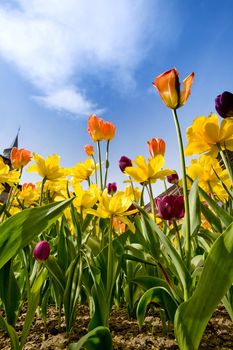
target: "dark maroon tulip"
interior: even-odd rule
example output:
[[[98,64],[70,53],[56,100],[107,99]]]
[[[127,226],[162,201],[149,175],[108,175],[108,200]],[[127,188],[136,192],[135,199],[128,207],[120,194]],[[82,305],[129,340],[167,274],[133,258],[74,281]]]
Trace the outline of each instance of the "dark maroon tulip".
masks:
[[[114,183],[108,183],[107,188],[108,194],[112,195],[117,192],[117,186],[116,182],[112,182]]]
[[[158,217],[159,217],[165,220],[180,219],[184,217],[185,210],[184,209],[184,200],[183,196],[175,195],[164,195],[166,196],[156,198],[156,205],[158,212]]]
[[[119,161],[119,166],[122,172],[124,172],[126,167],[130,167],[132,166],[132,162],[128,157],[124,156],[122,156]]]
[[[47,260],[50,254],[50,246],[48,242],[44,240],[39,242],[38,242],[35,248],[34,249],[34,257],[36,260],[40,260],[43,261]]]
[[[179,180],[179,177],[177,173],[173,173],[173,174],[167,176],[166,178],[169,183],[173,184],[177,184]]]
[[[216,110],[219,114],[221,117],[225,118],[229,117],[233,117],[233,95],[231,92],[225,91],[224,92],[216,97],[215,102],[215,106]]]

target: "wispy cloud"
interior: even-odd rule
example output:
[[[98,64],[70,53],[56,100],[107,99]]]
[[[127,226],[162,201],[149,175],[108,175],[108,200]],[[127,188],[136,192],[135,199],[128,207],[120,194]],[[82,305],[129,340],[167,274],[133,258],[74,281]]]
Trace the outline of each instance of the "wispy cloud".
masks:
[[[15,65],[24,77],[30,80],[41,92],[41,96],[36,96],[35,99],[47,107],[70,113],[78,117],[99,111],[101,106],[91,100],[82,92],[84,87],[88,95],[88,88],[84,82],[85,75],[92,76],[97,80],[107,76],[110,85],[117,82],[127,87],[132,84],[134,71],[143,58],[151,43],[148,39],[154,28],[155,20],[157,30],[153,34],[153,40],[158,42],[163,39],[160,25],[164,19],[161,15],[159,6],[160,0],[97,0],[68,0],[64,1],[56,0],[14,0],[13,6],[0,5],[0,55],[5,59]]]

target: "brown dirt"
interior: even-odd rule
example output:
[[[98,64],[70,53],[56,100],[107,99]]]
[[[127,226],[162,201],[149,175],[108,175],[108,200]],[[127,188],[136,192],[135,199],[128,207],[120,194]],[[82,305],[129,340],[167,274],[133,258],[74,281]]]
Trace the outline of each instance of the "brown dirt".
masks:
[[[114,309],[110,319],[110,327],[112,334],[114,350],[147,350],[168,349],[172,350],[179,349],[174,338],[172,330],[168,331],[164,333],[159,316],[147,316],[143,329],[139,330],[136,320],[129,318],[126,309]],[[89,320],[88,308],[85,306],[78,306],[77,320],[72,334],[68,337],[65,332],[65,326],[62,322],[60,329],[58,328],[57,313],[54,308],[50,308],[49,312],[47,325],[45,326],[41,318],[37,316],[32,326],[30,334],[24,350],[56,350],[67,349],[69,343],[77,341],[87,332],[87,327]],[[213,316],[208,325],[200,346],[200,350],[216,349],[217,350],[228,350],[233,349],[233,324],[230,320],[223,306],[220,306]],[[0,350],[11,350],[10,343],[7,334],[0,330]],[[20,332],[22,330],[23,318],[22,314],[16,328]]]

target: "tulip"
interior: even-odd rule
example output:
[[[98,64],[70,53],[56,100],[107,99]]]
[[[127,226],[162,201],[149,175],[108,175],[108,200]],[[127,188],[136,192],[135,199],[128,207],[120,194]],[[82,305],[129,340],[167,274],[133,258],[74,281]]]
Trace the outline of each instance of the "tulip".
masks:
[[[224,92],[216,97],[215,102],[215,107],[220,116],[224,118],[233,117],[233,94],[227,91],[224,91]]]
[[[11,163],[14,169],[20,169],[28,164],[32,157],[31,152],[25,149],[19,149],[15,147],[13,147],[11,151],[10,157]]]
[[[122,172],[124,173],[126,167],[130,167],[132,166],[132,162],[128,157],[124,156],[122,156],[119,161],[119,166]]]
[[[177,173],[175,172],[172,174],[167,176],[166,178],[169,183],[173,184],[177,184],[179,180],[179,177]]]
[[[88,122],[88,128],[87,130],[90,136],[94,142],[103,140],[108,141],[112,140],[114,137],[116,128],[114,124],[110,122],[106,122],[101,118],[97,117],[94,113],[89,117]]]
[[[163,139],[159,138],[152,138],[152,140],[151,141],[147,141],[148,146],[151,157],[155,157],[156,155],[160,154],[164,156],[166,145]]]
[[[108,183],[107,188],[108,194],[112,195],[116,193],[117,191],[117,186],[116,182],[112,182],[114,183]]]
[[[183,196],[175,195],[164,195],[166,196],[156,198],[156,205],[158,212],[158,217],[159,217],[165,220],[180,219],[184,217],[185,210],[184,209],[184,200]]]
[[[85,145],[84,148],[84,150],[87,155],[87,156],[91,156],[94,155],[94,147],[91,145]]]
[[[152,84],[157,90],[162,100],[169,108],[173,109],[177,109],[185,104],[190,94],[190,90],[194,77],[194,73],[191,73],[183,82],[183,91],[180,91],[180,87],[179,76],[178,71],[174,68],[170,70],[163,73],[156,78]]]
[[[44,240],[39,242],[38,242],[35,248],[34,249],[34,257],[35,259],[40,261],[44,261],[48,259],[50,254],[50,246],[48,242]]]

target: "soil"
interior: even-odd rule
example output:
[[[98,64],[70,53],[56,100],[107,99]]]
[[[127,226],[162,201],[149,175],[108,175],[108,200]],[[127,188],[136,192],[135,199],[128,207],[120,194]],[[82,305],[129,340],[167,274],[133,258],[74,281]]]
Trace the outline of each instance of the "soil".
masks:
[[[159,317],[150,315],[145,318],[145,324],[140,331],[135,319],[128,318],[127,309],[114,309],[111,315],[109,326],[112,334],[113,346],[113,350],[147,350],[168,349],[172,350],[179,349],[175,340],[172,329],[164,331]],[[89,314],[88,307],[82,305],[78,307],[76,324],[69,338],[65,331],[65,324],[62,323],[59,330],[58,323],[58,318],[57,311],[53,307],[49,308],[47,325],[45,325],[39,316],[36,316],[25,346],[25,350],[55,350],[68,349],[68,344],[79,340],[87,331],[87,327],[89,320]],[[207,327],[200,346],[200,350],[216,349],[217,350],[228,350],[233,349],[233,324],[230,320],[228,315],[223,306],[220,305],[211,319]],[[10,341],[7,334],[0,330],[0,350],[11,350]],[[24,314],[19,319],[16,329],[20,333],[22,329]]]

